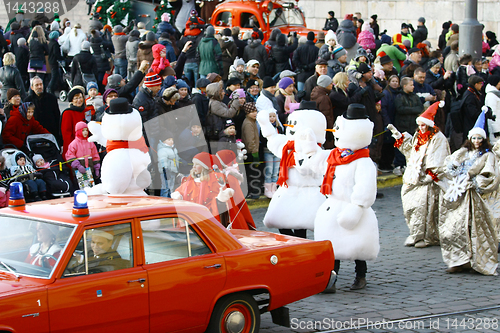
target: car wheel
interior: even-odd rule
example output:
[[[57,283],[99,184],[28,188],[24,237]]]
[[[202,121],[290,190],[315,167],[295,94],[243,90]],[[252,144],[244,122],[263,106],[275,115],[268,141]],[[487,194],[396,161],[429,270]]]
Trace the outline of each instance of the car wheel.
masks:
[[[206,332],[237,333],[258,333],[260,326],[260,314],[258,306],[255,300],[247,294],[240,293],[226,296],[217,302],[212,314],[209,325]]]

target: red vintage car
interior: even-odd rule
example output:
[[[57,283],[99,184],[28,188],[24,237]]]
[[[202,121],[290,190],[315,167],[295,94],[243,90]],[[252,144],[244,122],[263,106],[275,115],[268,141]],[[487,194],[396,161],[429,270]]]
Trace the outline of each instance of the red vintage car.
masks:
[[[207,208],[196,204],[157,197],[126,197],[92,196],[87,199],[85,193],[77,193],[74,197],[24,205],[21,199],[11,196],[10,208],[0,209],[0,332],[258,332],[261,313],[270,311],[276,323],[285,325],[289,322],[287,304],[318,293],[331,286],[335,278],[333,270],[334,257],[331,243],[327,241],[317,242],[260,231],[226,230],[210,213]]]
[[[263,2],[243,0],[229,0],[219,4],[212,15],[210,22],[218,33],[225,28],[230,28],[234,26],[240,27],[240,34],[253,29],[254,26],[263,31],[264,35],[264,42],[269,38],[271,31],[275,28],[279,28],[281,32],[288,35],[291,32],[296,32],[301,36],[306,36],[309,31],[314,31],[316,35],[322,30],[309,29],[306,24],[303,12],[292,2],[287,2],[267,0]]]

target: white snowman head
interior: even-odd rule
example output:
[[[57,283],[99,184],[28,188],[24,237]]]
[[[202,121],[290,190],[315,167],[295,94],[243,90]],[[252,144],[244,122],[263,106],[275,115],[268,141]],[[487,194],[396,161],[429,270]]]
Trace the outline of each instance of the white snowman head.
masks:
[[[326,123],[326,119],[324,115],[320,112],[316,110],[296,110],[288,116],[287,124],[288,124],[286,131],[286,136],[289,141],[295,141],[295,134],[304,130],[308,128],[312,129],[316,137],[317,143],[323,144],[326,139],[326,133],[325,131],[327,127]]]
[[[104,114],[101,122],[103,136],[108,140],[138,141],[142,135],[142,122],[141,117],[138,111],[130,106],[126,98],[116,98],[111,101],[109,107]]]
[[[335,146],[344,149],[358,150],[366,147],[371,143],[374,124],[367,118],[365,106],[361,104],[351,104],[343,115],[338,117],[334,125]]]

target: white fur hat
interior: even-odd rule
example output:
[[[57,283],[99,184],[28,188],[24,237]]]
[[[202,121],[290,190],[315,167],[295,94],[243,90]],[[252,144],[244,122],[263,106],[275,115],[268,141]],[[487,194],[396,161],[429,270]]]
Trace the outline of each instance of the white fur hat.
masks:
[[[334,32],[331,30],[329,30],[326,35],[325,38],[325,43],[329,43],[327,42],[332,39],[336,41],[337,43],[337,38],[335,32]]]

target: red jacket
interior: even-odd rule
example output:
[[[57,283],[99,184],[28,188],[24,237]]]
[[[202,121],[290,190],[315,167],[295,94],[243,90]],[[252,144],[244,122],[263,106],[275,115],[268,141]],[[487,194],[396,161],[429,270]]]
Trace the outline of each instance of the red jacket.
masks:
[[[170,66],[170,63],[168,59],[161,57],[161,52],[166,49],[164,45],[160,44],[155,44],[152,48],[152,49],[154,60],[151,66],[151,71],[157,74],[159,74],[162,70],[168,66]]]
[[[2,134],[3,142],[5,144],[14,144],[19,150],[24,145],[27,136],[33,134],[39,134],[50,133],[33,117],[29,121],[24,117],[20,111],[16,110],[12,110],[9,118],[6,124]]]

